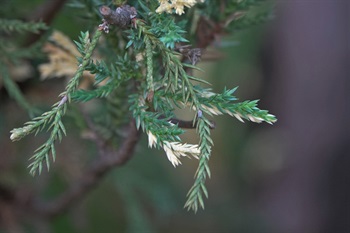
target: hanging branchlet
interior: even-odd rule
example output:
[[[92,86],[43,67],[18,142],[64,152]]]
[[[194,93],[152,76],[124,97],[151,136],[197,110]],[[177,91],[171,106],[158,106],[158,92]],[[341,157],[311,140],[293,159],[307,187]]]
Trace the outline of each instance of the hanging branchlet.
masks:
[[[41,30],[45,30],[49,28],[48,27],[45,23],[41,22],[26,22],[18,20],[12,20],[4,19],[0,19],[0,31],[11,32],[18,32],[20,33],[27,32],[37,33]]]
[[[147,84],[148,94],[147,98],[149,102],[151,102],[153,98],[154,94],[154,90],[153,73],[153,58],[152,45],[150,40],[147,36],[145,39],[145,43],[146,51],[145,49],[146,55],[147,77]]]
[[[42,114],[41,116],[35,118],[31,121],[27,122],[25,127],[13,129],[10,136],[11,140],[16,141],[33,132],[37,133],[49,126],[47,130],[51,130],[50,136],[48,140],[36,150],[34,155],[31,157],[32,163],[29,165],[30,169],[30,173],[34,176],[37,172],[40,174],[43,168],[43,162],[46,161],[47,168],[49,171],[50,165],[49,153],[51,152],[53,161],[55,161],[56,155],[54,142],[62,140],[62,136],[66,134],[66,131],[62,120],[67,108],[67,103],[69,103],[71,99],[70,95],[76,91],[80,80],[86,67],[89,65],[92,54],[102,33],[99,29],[98,29],[90,42],[89,33],[82,33],[80,38],[81,42],[77,42],[78,51],[84,56],[79,60],[81,61],[73,78],[69,82],[64,92],[60,94],[61,100],[55,104],[51,110]]]
[[[191,209],[195,212],[197,212],[199,207],[204,208],[204,203],[203,196],[208,198],[208,192],[205,186],[205,182],[207,178],[210,178],[211,174],[209,167],[209,158],[211,154],[211,149],[213,142],[210,136],[210,121],[203,117],[201,109],[197,111],[197,131],[200,136],[200,141],[199,146],[201,153],[197,170],[195,174],[195,181],[193,185],[190,189],[187,195],[187,200],[184,207],[189,210]]]
[[[204,202],[203,197],[207,197],[208,195],[205,185],[206,178],[210,177],[209,160],[211,153],[211,149],[213,142],[210,136],[210,130],[213,126],[212,122],[208,119],[208,116],[217,115],[225,113],[234,116],[240,120],[245,118],[254,122],[260,122],[264,121],[271,123],[275,121],[274,116],[255,107],[253,102],[246,102],[252,104],[247,112],[232,102],[237,99],[231,96],[235,89],[225,92],[223,97],[196,86],[192,82],[206,83],[204,80],[190,75],[192,69],[199,69],[194,66],[200,61],[202,50],[198,48],[192,48],[187,45],[178,46],[173,50],[169,49],[164,42],[159,39],[153,32],[158,30],[151,28],[140,20],[136,20],[135,23],[138,33],[132,34],[138,36],[130,36],[129,47],[133,44],[135,49],[142,49],[143,45],[146,52],[146,58],[147,76],[146,74],[147,90],[142,91],[147,93],[151,88],[150,84],[155,85],[153,100],[149,107],[144,106],[142,111],[134,111],[134,116],[148,135],[150,146],[157,145],[161,148],[166,145],[165,140],[166,131],[160,134],[155,130],[149,129],[151,120],[146,120],[145,116],[149,114],[155,114],[160,121],[168,118],[159,118],[158,116],[169,115],[169,112],[173,112],[173,108],[169,102],[175,102],[177,107],[184,106],[197,111],[192,121],[192,127],[196,127],[200,139],[198,147],[200,151],[199,160],[199,165],[195,177],[195,181],[187,196],[185,207],[196,212],[200,208],[204,208]],[[162,60],[164,74],[154,74],[151,65],[153,55],[150,51],[150,48],[158,50]],[[164,148],[168,158],[172,164],[179,164],[178,156],[172,156],[167,147]],[[169,123],[177,122],[172,120],[176,117],[169,117]],[[159,75],[163,78],[153,79]],[[211,101],[215,102],[214,107]],[[177,124],[179,128],[181,124]],[[158,121],[151,121],[155,123]]]

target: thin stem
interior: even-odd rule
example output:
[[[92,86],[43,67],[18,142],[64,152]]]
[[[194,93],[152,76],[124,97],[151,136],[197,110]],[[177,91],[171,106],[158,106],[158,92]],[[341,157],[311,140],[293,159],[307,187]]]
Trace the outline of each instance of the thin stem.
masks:
[[[146,60],[147,68],[147,87],[150,92],[154,92],[153,74],[153,58],[152,45],[149,38],[146,35],[145,39],[146,51],[147,62]]]

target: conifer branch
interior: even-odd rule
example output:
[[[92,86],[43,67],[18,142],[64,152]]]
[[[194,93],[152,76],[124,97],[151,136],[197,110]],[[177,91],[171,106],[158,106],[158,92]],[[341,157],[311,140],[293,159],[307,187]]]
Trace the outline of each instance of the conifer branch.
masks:
[[[41,146],[37,149],[31,159],[33,162],[29,165],[30,169],[30,173],[34,176],[38,171],[39,175],[42,171],[42,163],[46,161],[47,170],[50,166],[49,153],[51,152],[53,161],[55,161],[56,154],[54,144],[57,140],[61,141],[63,134],[65,135],[66,131],[62,121],[62,116],[65,114],[67,106],[71,98],[71,94],[75,92],[84,71],[88,65],[94,49],[97,44],[98,40],[102,33],[100,30],[97,30],[90,43],[89,33],[82,33],[80,51],[85,56],[81,59],[81,63],[72,79],[68,83],[65,91],[59,95],[63,98],[53,106],[52,110],[44,113],[40,116],[35,118],[31,121],[26,123],[24,127],[11,130],[11,140],[16,141],[31,133],[42,131],[47,126],[51,131],[49,139]]]
[[[37,33],[41,30],[45,30],[48,29],[48,28],[45,23],[41,22],[25,22],[18,20],[0,19],[0,31],[11,32],[16,32],[21,33],[28,32]]]
[[[64,92],[60,94],[61,100],[55,104],[51,110],[26,123],[24,127],[12,130],[11,140],[18,140],[31,133],[37,133],[47,128],[50,133],[49,139],[37,150],[32,158],[33,162],[29,165],[31,174],[41,173],[44,160],[49,170],[50,164],[50,152],[54,161],[56,156],[54,143],[61,140],[66,131],[62,119],[71,100],[79,102],[85,102],[93,99],[109,97],[104,102],[115,108],[106,115],[121,123],[130,116],[117,108],[128,99],[128,107],[135,121],[130,128],[131,133],[119,149],[122,159],[111,157],[106,160],[101,159],[99,164],[87,172],[86,176],[79,181],[77,186],[70,189],[52,204],[45,207],[42,211],[53,216],[66,208],[95,185],[103,174],[114,166],[120,165],[127,161],[137,141],[136,132],[138,128],[147,134],[149,147],[163,149],[168,159],[174,167],[181,164],[181,158],[191,156],[199,160],[194,183],[188,192],[185,208],[197,212],[200,208],[204,209],[204,198],[209,196],[204,182],[210,177],[209,160],[213,143],[210,130],[215,127],[209,117],[216,115],[227,114],[241,121],[246,120],[258,123],[265,122],[272,124],[276,121],[275,116],[257,107],[257,100],[239,102],[233,94],[237,88],[225,90],[221,93],[215,93],[199,85],[208,83],[200,78],[193,76],[191,70],[197,69],[196,64],[200,59],[203,50],[198,48],[188,49],[189,45],[178,44],[190,41],[183,37],[186,33],[176,19],[166,14],[158,14],[153,11],[180,14],[184,13],[184,5],[174,2],[167,11],[165,2],[158,1],[158,9],[155,5],[152,12],[148,7],[154,3],[139,0],[140,12],[136,12],[136,8],[124,4],[115,10],[105,6],[100,7],[99,11],[103,18],[103,22],[91,40],[88,33],[82,33],[76,45],[82,57],[78,58],[79,66],[75,74],[68,84]],[[232,28],[239,28],[240,18],[251,6],[263,0],[247,0],[245,1],[221,1],[222,6],[212,1],[205,1],[202,6],[203,17],[199,19],[199,24],[209,23],[209,28],[197,27],[197,43],[199,47],[207,45],[232,22]],[[112,25],[127,31],[126,49],[133,45],[134,49],[125,53],[137,58],[131,60],[126,54],[123,59],[111,53],[101,54],[103,58],[98,62],[91,59],[92,53],[103,30],[107,33]],[[78,85],[84,71],[88,71],[95,76],[95,85],[105,83],[90,91],[78,89]],[[199,136],[199,144],[189,144],[182,142],[180,136],[185,132],[183,128],[195,128]],[[177,108],[186,108],[195,112],[192,121],[183,121],[178,119],[173,111]],[[124,53],[119,45],[112,49],[120,35],[116,34],[106,39],[107,49]],[[100,152],[108,155],[111,153],[99,139],[96,143]],[[194,7],[198,1],[193,1],[185,7]],[[133,86],[132,93],[123,86]],[[123,95],[117,96],[122,84]],[[135,18],[138,13],[143,16],[143,20]],[[222,20],[216,16],[222,13]],[[112,63],[116,56],[118,62]],[[199,41],[202,34],[205,38]]]
[[[197,170],[195,174],[195,181],[193,185],[190,189],[187,195],[187,200],[184,207],[197,213],[199,206],[204,210],[204,205],[203,196],[208,197],[208,192],[206,188],[205,183],[207,177],[210,178],[211,174],[209,167],[209,158],[211,154],[211,146],[214,144],[210,136],[210,127],[211,123],[207,119],[203,117],[198,117],[197,124],[197,131],[200,137],[199,147],[201,152],[199,160],[199,164]]]
[[[92,100],[92,99],[103,98],[107,97],[110,94],[120,85],[120,83],[114,82],[109,82],[104,85],[93,90],[89,91],[85,90],[81,90],[81,89],[76,91],[71,94],[71,98],[73,101],[82,102],[86,102]]]
[[[166,85],[165,93],[170,89],[170,98],[173,94],[177,93],[179,88],[181,88],[180,93],[182,100],[185,105],[189,104],[191,108],[195,108],[200,116],[194,117],[193,122],[195,126],[197,118],[199,120],[197,123],[197,129],[200,139],[199,149],[200,155],[198,155],[200,162],[196,175],[195,185],[199,184],[203,188],[199,189],[197,186],[193,186],[190,190],[185,207],[197,211],[200,203],[200,207],[204,208],[204,203],[202,197],[202,192],[207,193],[205,187],[205,178],[211,174],[208,166],[208,162],[210,154],[211,143],[210,134],[210,129],[211,123],[202,114],[201,105],[194,87],[190,80],[200,81],[202,80],[189,76],[186,72],[184,66],[178,57],[176,52],[168,49],[148,28],[142,21],[136,21],[136,25],[143,34],[145,39],[146,49],[150,41],[160,49],[164,62],[165,75],[163,85]],[[149,140],[149,145],[151,148],[154,144],[164,148],[169,159],[174,166],[180,164],[180,159],[179,161],[180,154],[175,152],[167,144],[168,140],[165,140],[163,134],[158,134],[154,131],[147,129],[147,124],[138,119],[142,119],[139,115],[137,121],[148,134]],[[197,157],[197,151],[194,153],[194,157]],[[191,67],[193,66],[187,65],[185,67]],[[206,169],[202,169],[203,165]],[[204,121],[207,125],[203,124]]]

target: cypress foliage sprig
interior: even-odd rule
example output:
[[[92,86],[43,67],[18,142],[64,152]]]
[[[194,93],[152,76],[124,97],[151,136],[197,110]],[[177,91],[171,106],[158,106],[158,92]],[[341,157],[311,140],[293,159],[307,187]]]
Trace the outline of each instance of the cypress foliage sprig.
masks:
[[[147,89],[151,92],[153,93],[154,91],[153,74],[153,58],[152,45],[149,38],[145,36],[146,57],[147,75]]]
[[[165,141],[180,141],[179,135],[183,134],[185,130],[179,129],[176,125],[172,125],[167,118],[161,118],[161,113],[147,111],[146,100],[141,96],[136,94],[129,97],[129,103],[131,104],[130,108],[136,121],[137,128],[141,128],[146,133],[150,131],[155,135],[160,135],[158,142]]]
[[[83,72],[90,63],[92,54],[99,39],[102,34],[102,30],[96,30],[95,34],[92,38],[91,43],[90,41],[88,32],[84,33],[82,33],[81,39],[83,43],[82,44],[84,47],[84,49],[80,48],[80,50],[79,50],[84,57],[82,59],[80,65],[79,63],[79,67],[74,76],[69,82],[66,88],[66,91],[59,95],[62,96],[66,96],[68,97],[68,101],[70,101],[70,96],[77,88],[79,84],[79,82],[83,74]]]
[[[34,116],[34,114],[39,111],[33,107],[27,100],[23,95],[21,91],[18,86],[10,76],[7,67],[0,60],[0,77],[2,77],[3,82],[6,89],[9,95],[10,96],[24,109],[28,112],[30,116]]]
[[[145,41],[149,40],[152,44],[158,48],[162,56],[163,62],[163,66],[165,70],[164,75],[162,78],[162,84],[165,88],[166,92],[170,90],[173,93],[177,92],[181,88],[182,97],[184,102],[187,103],[191,98],[192,102],[191,106],[192,105],[199,107],[200,105],[197,99],[196,93],[193,85],[190,80],[192,80],[204,83],[208,83],[203,80],[194,77],[187,74],[184,67],[190,68],[194,68],[196,67],[189,64],[182,63],[179,57],[180,53],[174,51],[167,48],[165,44],[150,31],[148,26],[141,20],[137,20],[136,24],[139,29],[139,36],[144,35]]]
[[[157,121],[149,120],[159,118],[160,114],[165,114],[173,109],[167,104],[172,101],[178,106],[187,106],[196,111],[196,115],[193,119],[193,123],[196,127],[200,140],[198,147],[200,152],[199,159],[199,164],[196,172],[194,184],[188,193],[185,208],[190,209],[196,212],[200,208],[204,208],[204,204],[203,197],[209,196],[205,187],[206,178],[210,177],[209,160],[213,143],[210,134],[210,129],[212,124],[205,115],[213,115],[228,114],[235,117],[242,122],[245,119],[259,123],[263,121],[270,123],[276,122],[275,117],[267,112],[256,107],[257,101],[246,101],[239,103],[234,103],[237,99],[232,95],[236,89],[226,90],[221,94],[216,94],[199,87],[195,87],[192,81],[207,83],[200,79],[189,75],[185,69],[196,69],[195,66],[181,62],[180,58],[180,54],[168,48],[152,31],[149,26],[146,25],[144,21],[136,20],[135,24],[138,29],[138,34],[133,32],[135,36],[131,36],[127,46],[134,44],[135,49],[141,49],[145,46],[147,61],[146,60],[147,74],[147,86],[149,90],[150,75],[153,75],[150,63],[153,54],[148,51],[151,46],[158,49],[162,59],[164,74],[161,79],[154,81],[155,86],[157,86],[154,95],[153,102],[147,103],[151,105],[150,109],[144,105],[138,105],[133,108],[134,116],[138,125],[148,134],[149,140],[149,146],[157,145],[158,148],[163,148],[167,152],[166,145],[169,141],[165,139],[170,131],[163,129],[163,133],[158,133]],[[169,156],[168,152],[167,156],[174,166],[180,163],[177,156]],[[158,113],[147,112],[153,108],[162,112]],[[162,127],[170,128],[165,123]],[[171,138],[174,143],[174,138]]]
[[[129,98],[129,102],[132,104],[130,108],[136,121],[137,128],[141,128],[148,135],[149,147],[155,147],[159,149],[163,148],[169,160],[173,165],[175,167],[180,164],[181,164],[180,157],[191,156],[198,158],[200,151],[197,145],[187,144],[183,144],[179,136],[185,132],[176,125],[171,123],[168,118],[162,118],[160,113],[145,111],[147,110],[146,101],[142,96],[134,95]]]
[[[208,196],[205,187],[205,181],[207,176],[210,176],[210,172],[208,164],[211,148],[210,129],[211,123],[203,114],[202,108],[195,88],[191,81],[192,80],[203,82],[202,80],[188,75],[184,67],[195,68],[194,66],[187,64],[183,64],[178,56],[178,53],[170,49],[153,34],[145,23],[141,21],[136,21],[136,24],[140,31],[139,35],[144,37],[146,49],[150,47],[149,43],[151,42],[159,49],[162,56],[165,74],[161,83],[166,88],[162,90],[166,93],[170,90],[169,97],[172,100],[176,94],[180,95],[183,103],[195,109],[198,115],[193,118],[193,125],[197,124],[197,131],[200,138],[200,144],[195,146],[198,150],[193,150],[195,154],[199,152],[200,163],[196,175],[195,183],[189,192],[188,199],[185,205],[186,208],[194,210],[196,212],[199,206],[204,208],[203,196],[202,193],[206,193],[205,196]],[[166,152],[169,159],[173,164],[174,166],[180,163],[178,159],[179,156],[171,156],[171,151],[176,155],[177,154],[173,150],[168,150],[166,144],[164,140],[164,134],[158,134],[154,131],[146,129],[150,140],[149,145],[152,146],[151,141],[154,141],[159,147],[163,147]],[[144,128],[147,122],[141,121],[142,117],[137,116],[135,121]],[[152,140],[151,137],[155,137],[157,139]],[[200,189],[196,186],[200,184]],[[147,57],[147,66],[149,61]],[[203,165],[206,169],[202,169]]]
[[[87,102],[93,99],[100,98],[104,98],[111,94],[115,90],[123,83],[134,77],[138,76],[138,67],[135,62],[131,61],[130,60],[127,54],[122,57],[118,56],[116,61],[108,66],[104,61],[96,62],[90,61],[85,70],[89,71],[91,74],[95,75],[95,81],[94,85],[100,84],[102,81],[107,80],[105,84],[94,89],[90,91],[80,89],[76,91],[71,94],[71,98],[75,101]]]
[[[238,88],[234,88],[232,89],[226,89],[221,93],[217,94],[207,90],[204,90],[199,98],[201,103],[202,103],[201,107],[209,114],[214,115],[218,115],[227,114],[235,117],[242,122],[244,122],[243,119],[249,120],[253,122],[259,123],[264,122],[271,124],[275,123],[277,120],[275,116],[271,114],[269,114],[267,110],[262,110],[257,107],[258,100],[248,101],[248,100],[241,102],[235,102],[238,100],[233,94]]]
[[[53,108],[49,111],[44,113],[40,116],[35,118],[31,121],[27,122],[24,127],[14,129],[10,132],[12,133],[10,138],[14,141],[19,140],[25,136],[35,131],[37,133],[43,130],[47,126],[51,131],[49,139],[41,146],[37,149],[31,159],[33,162],[29,165],[30,169],[30,173],[34,176],[38,171],[39,175],[42,171],[42,162],[46,161],[47,170],[50,166],[49,153],[51,152],[53,160],[55,162],[56,153],[54,144],[57,140],[61,141],[63,134],[65,135],[66,131],[62,121],[62,117],[65,113],[67,108],[67,103],[69,103],[71,99],[71,94],[75,92],[78,86],[80,79],[83,74],[83,72],[91,61],[92,53],[102,33],[100,30],[97,30],[91,41],[89,39],[89,32],[82,33],[81,42],[76,44],[84,45],[79,48],[80,52],[84,55],[78,68],[75,74],[68,84],[65,91],[59,95],[63,98],[60,101],[53,105]]]
[[[216,93],[212,92],[208,89],[203,89],[197,86],[196,89],[198,99],[200,103],[200,108],[208,114],[211,115],[220,115],[227,114],[236,118],[240,121],[244,123],[243,118],[244,119],[258,123],[265,122],[271,124],[275,123],[277,120],[275,116],[271,114],[266,110],[262,110],[256,106],[258,106],[258,100],[238,102],[238,98],[233,95],[237,88],[230,89],[226,89],[221,93]],[[186,106],[190,107],[190,105],[184,103],[181,94],[177,94],[172,96],[172,100],[179,106]],[[155,99],[160,98],[160,99],[169,98],[171,94],[160,90],[155,95]]]
[[[210,128],[211,124],[210,121],[202,116],[197,117],[197,132],[200,137],[199,148],[201,153],[199,160],[199,164],[195,174],[195,181],[193,185],[188,192],[187,196],[187,200],[184,207],[197,213],[199,207],[204,208],[203,194],[208,199],[208,192],[206,188],[205,183],[207,177],[210,178],[211,174],[208,163],[211,153],[211,146],[214,144],[210,136]]]
[[[9,69],[5,66],[10,64],[14,66],[18,66],[23,58],[32,58],[40,56],[41,52],[40,53],[42,41],[38,41],[29,47],[27,48],[17,48],[16,40],[9,39],[15,35],[15,33],[23,33],[28,32],[37,33],[41,30],[45,30],[49,28],[42,22],[25,22],[18,20],[0,19],[0,76],[3,80],[4,85],[10,97],[12,97],[17,103],[20,106],[28,112],[30,117],[34,117],[39,111],[29,103],[23,95],[20,89],[14,80],[10,75]],[[16,34],[16,38],[18,35]]]
[[[28,32],[37,33],[41,30],[45,30],[49,28],[47,26],[45,23],[41,22],[26,22],[19,20],[11,19],[13,20],[5,19],[0,19],[0,31],[3,31],[8,33],[11,32],[16,32],[21,33]]]
[[[74,101],[81,102],[85,102],[89,101],[93,99],[102,98],[104,98],[111,94],[120,84],[119,82],[111,81],[102,86],[90,91],[84,90],[76,90],[78,91],[72,93],[71,95],[71,99]]]

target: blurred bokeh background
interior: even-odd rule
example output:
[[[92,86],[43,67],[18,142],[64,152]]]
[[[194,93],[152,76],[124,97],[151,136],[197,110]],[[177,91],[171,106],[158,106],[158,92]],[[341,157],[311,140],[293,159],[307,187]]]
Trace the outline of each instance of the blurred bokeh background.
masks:
[[[66,212],[54,218],[41,219],[26,215],[26,210],[13,213],[5,192],[0,188],[0,232],[168,232],[252,232],[305,233],[350,232],[350,130],[349,126],[350,96],[350,2],[345,0],[276,0],[275,4],[274,17],[270,22],[221,38],[221,42],[209,48],[222,58],[214,62],[204,61],[199,65],[206,69],[205,78],[212,83],[214,91],[240,86],[235,94],[241,99],[260,99],[260,108],[267,109],[279,119],[274,126],[265,124],[241,123],[227,116],[216,117],[216,129],[212,132],[215,145],[210,162],[213,177],[207,181],[209,198],[206,202],[206,209],[195,214],[184,209],[185,196],[192,183],[197,161],[184,159],[182,165],[174,169],[161,151],[147,149],[147,139],[144,135],[134,157],[125,165],[110,172],[95,189]],[[58,159],[50,172],[34,178],[27,173],[28,158],[48,135],[29,136],[20,142],[12,143],[9,138],[9,130],[20,126],[29,119],[28,115],[0,88],[0,186],[17,188],[25,200],[29,192],[49,200],[63,191],[79,174],[82,166],[94,157],[95,149],[88,140],[82,138],[72,115],[67,120],[68,135],[57,148]],[[40,81],[36,70],[32,70],[27,80],[19,83],[29,101],[39,106],[50,106],[64,87],[64,79]],[[74,13],[69,7],[63,7],[53,20],[52,25],[75,40],[84,26],[73,20]],[[25,18],[41,1],[5,1],[2,6],[7,5],[7,10],[16,9],[17,16]]]

